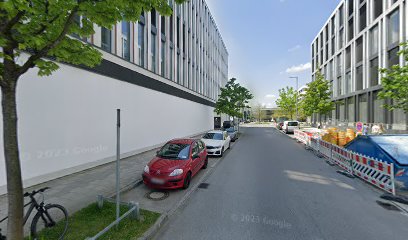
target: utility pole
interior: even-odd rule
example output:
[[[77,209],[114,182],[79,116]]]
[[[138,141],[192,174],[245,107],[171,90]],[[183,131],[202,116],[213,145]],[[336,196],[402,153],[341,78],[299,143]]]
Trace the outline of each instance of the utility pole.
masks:
[[[295,79],[296,79],[296,94],[295,92],[296,96],[296,120],[297,122],[299,118],[298,113],[298,76],[293,76],[295,77],[290,77],[288,78]]]

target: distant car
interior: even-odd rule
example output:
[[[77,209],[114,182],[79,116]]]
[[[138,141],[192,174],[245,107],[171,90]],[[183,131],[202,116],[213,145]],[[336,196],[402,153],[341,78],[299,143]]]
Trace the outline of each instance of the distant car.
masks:
[[[192,177],[198,173],[200,169],[204,169],[207,168],[208,162],[208,155],[204,144],[201,140],[187,139],[176,139],[168,142],[158,151],[156,157],[149,162],[145,167],[142,175],[144,184],[150,188],[165,189],[174,189],[181,188],[186,189],[189,187]]]
[[[229,136],[232,142],[235,142],[238,138],[238,134],[237,129],[236,131],[234,127],[232,127],[225,129],[225,130]]]
[[[233,123],[230,121],[224,121],[223,124],[222,128],[225,129],[229,128],[233,126]]]
[[[206,133],[201,140],[204,142],[209,156],[223,156],[223,154],[226,150],[230,148],[231,140],[231,139],[226,131],[218,130],[214,130]]]
[[[283,125],[282,129],[286,134],[290,133],[294,133],[295,128],[296,129],[299,129],[299,122],[297,121],[285,121]]]
[[[250,123],[250,121],[249,120],[245,120],[244,123]]]

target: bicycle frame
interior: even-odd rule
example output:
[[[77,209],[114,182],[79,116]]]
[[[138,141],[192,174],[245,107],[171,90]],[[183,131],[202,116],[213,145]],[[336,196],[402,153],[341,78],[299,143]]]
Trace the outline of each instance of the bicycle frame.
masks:
[[[25,214],[23,220],[23,225],[25,225],[33,210],[36,209],[38,210],[36,211],[42,212],[41,207],[43,204],[43,202],[42,201],[39,205],[37,202],[32,196],[30,196],[31,200],[31,201],[25,204],[24,207],[24,208],[30,205],[29,209],[28,210]],[[0,220],[0,223],[8,219],[8,216]]]

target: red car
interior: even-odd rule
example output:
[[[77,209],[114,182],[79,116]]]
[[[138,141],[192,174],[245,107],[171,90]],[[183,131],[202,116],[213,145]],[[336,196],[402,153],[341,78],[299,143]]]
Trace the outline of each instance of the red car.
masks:
[[[175,189],[180,188],[187,189],[193,176],[199,172],[199,170],[207,168],[208,162],[208,157],[205,145],[201,140],[189,139],[176,139],[168,142],[158,151],[156,157],[153,159],[145,166],[143,175],[143,181],[145,185],[151,188],[164,189]]]

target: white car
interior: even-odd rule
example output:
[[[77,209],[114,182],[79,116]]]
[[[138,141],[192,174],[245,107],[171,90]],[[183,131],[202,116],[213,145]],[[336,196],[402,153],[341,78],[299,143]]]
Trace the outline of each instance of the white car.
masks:
[[[294,133],[295,128],[297,131],[299,128],[299,122],[297,121],[285,121],[282,127],[282,129],[286,134],[289,133]]]
[[[217,156],[222,156],[225,151],[230,148],[231,140],[226,131],[216,130],[212,131],[210,131],[205,134],[201,140],[205,143],[208,155]]]

